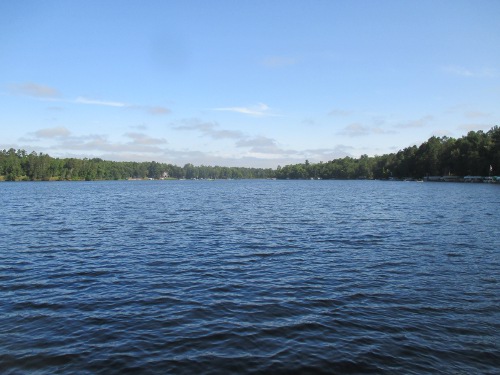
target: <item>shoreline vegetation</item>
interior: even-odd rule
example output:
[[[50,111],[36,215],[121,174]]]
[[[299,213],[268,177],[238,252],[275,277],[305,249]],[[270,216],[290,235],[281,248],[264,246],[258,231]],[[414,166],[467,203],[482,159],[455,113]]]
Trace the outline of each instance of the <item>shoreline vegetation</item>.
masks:
[[[311,163],[307,160],[303,163],[279,166],[275,169],[267,168],[229,167],[186,164],[182,167],[167,163],[149,162],[124,162],[108,161],[100,159],[55,158],[46,154],[12,149],[0,151],[0,181],[81,181],[104,180],[170,180],[197,179],[204,180],[227,179],[364,179],[460,182],[500,182],[500,126],[494,126],[488,131],[471,131],[460,139],[433,136],[419,146],[414,145],[394,153],[371,157],[364,155],[358,158],[346,157],[325,162]]]

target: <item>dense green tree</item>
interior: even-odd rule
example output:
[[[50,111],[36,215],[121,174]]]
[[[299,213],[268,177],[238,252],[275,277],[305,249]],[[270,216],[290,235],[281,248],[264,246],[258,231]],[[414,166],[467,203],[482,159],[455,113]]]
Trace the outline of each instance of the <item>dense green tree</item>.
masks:
[[[311,178],[338,179],[374,178],[378,179],[435,176],[457,175],[455,176],[476,175],[484,176],[500,174],[500,128],[496,125],[487,132],[473,131],[458,139],[446,137],[432,137],[418,147],[415,145],[394,153],[371,157],[363,154],[359,159],[348,157],[317,163],[311,163],[307,160],[303,163],[281,166],[274,170],[270,169],[212,166],[195,166],[189,163],[181,167],[170,164],[154,162],[120,162],[106,161],[99,158],[87,159],[66,158],[66,159],[53,158],[46,154],[12,149],[0,151],[0,175],[6,180],[47,180],[51,179],[68,180],[120,179],[135,178],[162,178],[165,173],[174,178],[203,178],[207,179],[254,178],[307,179]]]
[[[339,179],[372,178],[380,179],[395,178],[421,178],[427,176],[443,176],[454,175],[459,176],[472,175],[487,176],[490,172],[490,165],[492,174],[500,174],[500,128],[496,126],[487,132],[479,131],[472,131],[460,139],[433,136],[419,146],[415,145],[395,153],[372,157],[364,155],[358,159],[348,158],[336,159],[325,163],[311,164],[307,162],[303,164],[280,166],[276,171],[276,178],[304,178],[304,174],[298,172],[305,168],[307,177],[317,177],[325,179]]]
[[[4,158],[2,159],[3,165],[2,169],[7,181],[14,181],[18,179],[22,176],[23,172],[21,161],[22,161],[24,151],[17,151],[11,148],[7,151],[4,151]]]
[[[491,141],[490,145],[489,154],[491,170],[492,174],[500,175],[500,126],[494,126],[487,134]]]

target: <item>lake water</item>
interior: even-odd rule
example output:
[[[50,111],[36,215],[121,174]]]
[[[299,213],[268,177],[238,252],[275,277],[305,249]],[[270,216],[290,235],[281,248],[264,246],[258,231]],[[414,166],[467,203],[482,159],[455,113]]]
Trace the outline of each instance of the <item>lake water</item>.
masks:
[[[4,374],[99,374],[130,373],[139,374],[316,373],[455,374],[498,373],[500,366],[500,185],[364,181],[248,181],[143,181],[0,183],[0,372]]]

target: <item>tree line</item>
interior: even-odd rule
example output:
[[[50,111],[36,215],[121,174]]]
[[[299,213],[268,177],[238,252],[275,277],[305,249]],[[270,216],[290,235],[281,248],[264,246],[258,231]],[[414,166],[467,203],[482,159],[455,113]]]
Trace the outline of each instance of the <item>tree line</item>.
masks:
[[[55,158],[43,153],[32,152],[28,153],[24,150],[11,149],[0,151],[0,174],[6,181],[27,180],[37,181],[60,180],[107,180],[144,179],[148,178],[155,179],[165,178],[182,179],[236,179],[269,178],[273,176],[275,172],[271,169],[232,167],[210,166],[187,164],[182,167],[166,163],[150,162],[124,162],[108,161],[97,158],[88,159],[68,158]]]
[[[486,132],[480,131],[471,131],[466,135],[458,139],[447,137],[439,137],[433,136],[419,146],[414,145],[394,153],[371,157],[363,155],[359,158],[348,157],[312,164],[307,161],[301,164],[287,165],[283,167],[278,166],[275,174],[278,179],[307,179],[311,178],[332,179],[355,179],[364,178],[368,179],[409,178],[417,179],[429,176],[479,176],[500,175],[500,129],[497,125]]]
[[[414,145],[394,153],[370,157],[364,154],[359,158],[347,157],[319,163],[303,163],[288,165],[274,169],[210,166],[187,164],[182,167],[166,163],[150,162],[124,162],[108,161],[97,158],[88,159],[68,158],[55,158],[46,154],[12,149],[0,151],[0,177],[9,181],[24,180],[115,180],[134,178],[217,179],[241,179],[264,178],[293,179],[353,179],[422,178],[426,176],[471,175],[483,176],[500,174],[500,128],[495,126],[488,131],[471,131],[465,136],[458,139],[433,136],[419,146]]]

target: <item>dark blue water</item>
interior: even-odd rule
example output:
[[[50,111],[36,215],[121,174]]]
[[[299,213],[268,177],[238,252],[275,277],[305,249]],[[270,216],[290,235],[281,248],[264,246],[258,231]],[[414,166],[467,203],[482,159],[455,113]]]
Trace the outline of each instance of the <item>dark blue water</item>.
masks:
[[[4,374],[208,373],[322,373],[449,374],[499,373],[500,360],[500,185],[359,181],[126,181],[106,182],[0,183],[0,371]]]

